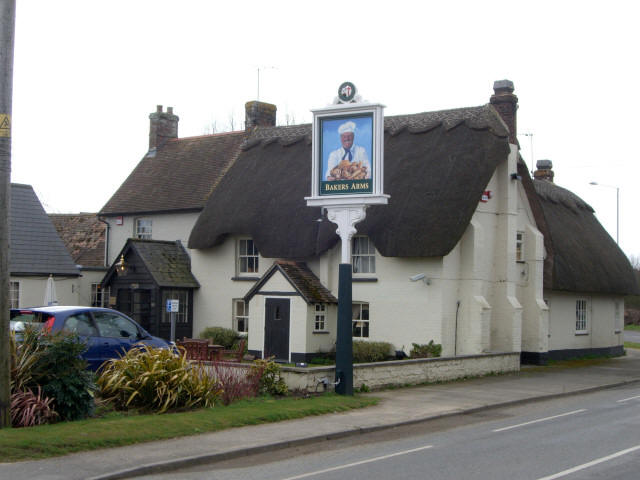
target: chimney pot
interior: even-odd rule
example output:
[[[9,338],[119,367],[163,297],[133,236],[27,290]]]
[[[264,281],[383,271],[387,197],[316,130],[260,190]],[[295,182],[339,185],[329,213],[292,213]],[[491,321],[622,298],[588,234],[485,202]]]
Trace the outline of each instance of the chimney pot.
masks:
[[[157,105],[156,110],[157,113],[162,113],[163,111],[163,106],[161,105]]]
[[[536,161],[536,166],[537,170],[534,173],[534,179],[541,180],[547,180],[553,183],[554,173],[552,169],[553,165],[551,160],[545,159]]]
[[[169,114],[173,114],[173,107],[167,107],[167,113]]]

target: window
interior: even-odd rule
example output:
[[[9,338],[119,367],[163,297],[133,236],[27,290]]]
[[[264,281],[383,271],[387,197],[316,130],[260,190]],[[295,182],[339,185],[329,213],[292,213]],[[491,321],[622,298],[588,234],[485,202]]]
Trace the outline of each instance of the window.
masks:
[[[94,319],[100,335],[104,337],[121,338],[138,339],[139,335],[138,328],[128,319],[119,315],[109,312],[94,312]]]
[[[352,303],[352,315],[353,337],[369,338],[369,303]]]
[[[575,328],[577,333],[587,333],[587,300],[581,299],[576,301],[576,324]]]
[[[20,297],[19,292],[20,288],[20,283],[16,281],[9,281],[9,296],[10,308],[19,308],[19,301]]]
[[[136,219],[135,224],[135,238],[140,239],[152,239],[152,219]]]
[[[91,306],[98,307],[108,307],[109,303],[110,287],[103,288],[101,283],[91,283]]]
[[[163,300],[162,305],[163,312],[162,321],[164,323],[171,323],[171,313],[166,311],[167,300],[171,299],[179,301],[179,311],[175,312],[176,320],[176,324],[181,323],[188,323],[188,291],[184,290],[163,290],[162,296]]]
[[[369,238],[365,236],[354,236],[352,240],[352,270],[354,274],[363,273],[375,273],[375,248]]]
[[[326,304],[315,304],[315,310],[314,331],[326,331]]]
[[[78,314],[72,315],[66,318],[64,322],[63,330],[67,332],[74,333],[81,336],[98,336],[97,332],[91,321],[90,316],[86,313],[80,313]]]
[[[252,239],[241,239],[238,241],[237,258],[237,268],[239,273],[258,273],[259,254]]]
[[[236,331],[243,333],[247,333],[248,331],[249,314],[248,309],[248,305],[241,299],[233,299],[233,317],[234,327]]]
[[[516,234],[516,261],[521,262],[525,261],[524,260],[524,232],[519,230]]]

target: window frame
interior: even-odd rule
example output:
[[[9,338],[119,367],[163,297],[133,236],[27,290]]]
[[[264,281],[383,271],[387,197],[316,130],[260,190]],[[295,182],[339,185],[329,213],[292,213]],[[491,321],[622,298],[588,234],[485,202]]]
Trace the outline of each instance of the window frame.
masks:
[[[327,332],[327,304],[323,303],[314,303],[314,319],[313,332]]]
[[[376,275],[376,252],[374,244],[368,236],[364,235],[354,235],[351,240],[351,255],[352,275]],[[363,248],[363,242],[365,244],[366,252]]]
[[[238,276],[257,276],[259,273],[260,263],[259,259],[260,255],[253,239],[248,237],[237,238],[236,245],[236,272]],[[243,270],[242,263],[243,258],[247,260],[245,270]],[[251,245],[251,253],[249,250],[249,241]],[[253,270],[250,269],[250,264],[253,264]],[[243,244],[247,245],[243,249]]]
[[[525,240],[525,232],[520,230],[516,231],[516,245],[515,256],[516,262],[524,262],[525,260],[524,252]]]
[[[109,308],[110,286],[103,288],[101,282],[92,282],[91,287],[90,300],[91,306]]]
[[[575,334],[580,335],[588,334],[589,323],[588,306],[588,300],[584,298],[576,299],[575,306],[576,317],[575,324]]]
[[[152,233],[153,229],[152,224],[153,224],[152,219],[148,218],[136,218],[134,222],[134,236],[136,239],[147,240],[152,240]],[[144,225],[142,224],[148,222],[148,225]]]
[[[243,334],[248,334],[249,326],[249,306],[247,302],[245,302],[243,298],[236,298],[232,300],[232,315],[233,329],[237,332]],[[245,327],[244,331],[239,328],[241,319],[244,323]],[[238,314],[237,306],[242,305],[242,315]]]
[[[10,308],[16,309],[20,307],[20,288],[21,286],[19,281],[15,281],[9,280],[9,302]]]
[[[352,302],[352,338],[370,338],[370,304],[367,302]],[[364,318],[363,312],[367,311],[366,318]],[[359,335],[356,335],[357,329],[359,329]],[[356,313],[355,307],[358,306],[358,310]],[[359,317],[354,318],[357,312]],[[366,305],[366,309],[362,308]],[[356,325],[360,322],[360,326]]]

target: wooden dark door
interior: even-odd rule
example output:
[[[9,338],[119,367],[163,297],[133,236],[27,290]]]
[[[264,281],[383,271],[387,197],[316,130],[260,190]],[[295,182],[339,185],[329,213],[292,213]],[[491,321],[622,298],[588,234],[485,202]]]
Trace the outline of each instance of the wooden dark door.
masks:
[[[265,344],[264,346],[265,358],[274,356],[276,360],[280,360],[289,361],[289,356],[290,315],[290,299],[277,299],[267,298],[265,305]]]
[[[117,300],[116,309],[132,318],[142,326],[146,330],[153,334],[157,333],[151,331],[151,297],[150,290],[145,290],[139,289],[133,290],[120,288],[117,293]]]

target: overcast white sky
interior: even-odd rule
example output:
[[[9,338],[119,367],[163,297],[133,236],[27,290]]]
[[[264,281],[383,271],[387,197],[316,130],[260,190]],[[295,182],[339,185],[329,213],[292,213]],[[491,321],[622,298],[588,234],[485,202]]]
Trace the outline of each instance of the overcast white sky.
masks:
[[[244,119],[244,103],[257,97],[257,71],[260,67],[260,99],[278,105],[278,123],[285,124],[287,115],[297,123],[311,122],[310,109],[328,105],[342,81],[354,82],[365,99],[385,103],[389,115],[487,104],[495,80],[512,79],[519,99],[518,132],[533,133],[533,158],[553,160],[556,183],[573,191],[592,205],[605,228],[616,237],[616,188],[589,186],[591,180],[620,189],[620,245],[627,254],[639,255],[640,159],[633,143],[637,136],[640,96],[638,7],[633,2],[485,1],[428,2],[396,1],[256,1],[224,2],[188,0],[17,0],[14,76],[12,182],[31,184],[49,213],[98,212],[147,151],[149,115],[157,105],[172,106],[180,118],[179,137],[201,135],[213,121],[221,131],[234,115],[236,130]],[[530,137],[520,136],[523,156],[532,169]]]

